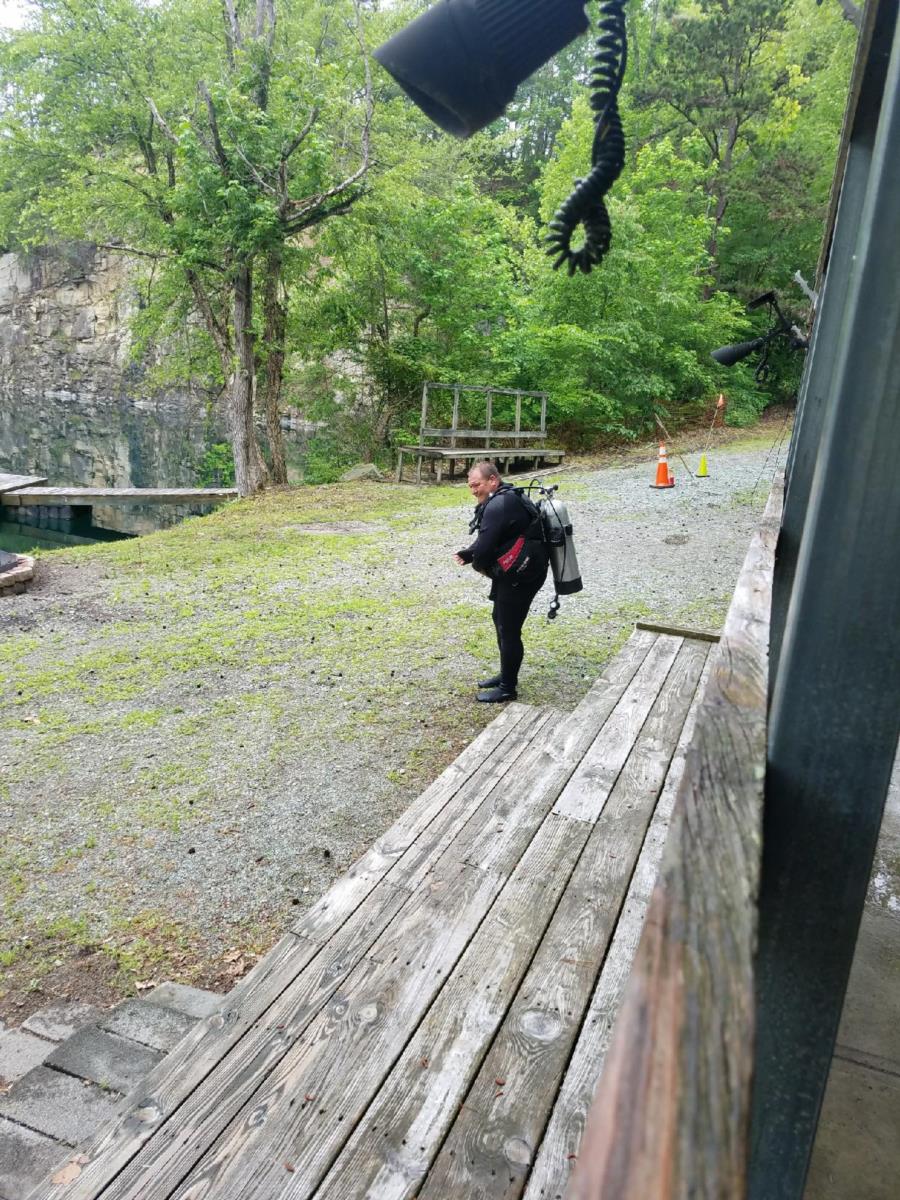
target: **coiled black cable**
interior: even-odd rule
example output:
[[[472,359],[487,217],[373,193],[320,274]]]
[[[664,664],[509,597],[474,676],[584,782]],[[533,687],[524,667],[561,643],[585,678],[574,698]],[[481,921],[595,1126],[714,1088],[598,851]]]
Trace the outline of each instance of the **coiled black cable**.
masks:
[[[595,130],[592,149],[592,169],[587,178],[576,180],[574,190],[549,223],[547,254],[554,258],[554,270],[565,263],[571,276],[578,270],[586,274],[599,264],[611,244],[612,234],[610,221],[604,198],[623,168],[625,153],[625,142],[617,101],[627,61],[627,45],[625,21],[625,0],[603,0],[600,11],[592,77],[591,106],[595,114]],[[584,228],[584,241],[580,248],[572,249],[572,239],[579,224]]]

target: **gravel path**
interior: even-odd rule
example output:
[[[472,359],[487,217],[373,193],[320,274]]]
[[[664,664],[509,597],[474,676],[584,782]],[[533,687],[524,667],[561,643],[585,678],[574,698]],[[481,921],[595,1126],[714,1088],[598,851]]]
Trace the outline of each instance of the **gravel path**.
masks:
[[[145,982],[168,978],[225,989],[378,835],[495,713],[473,703],[472,679],[494,659],[485,582],[452,564],[452,551],[465,543],[471,501],[463,487],[347,486],[274,495],[139,541],[54,555],[42,562],[37,586],[27,595],[0,601],[0,670],[6,702],[0,723],[0,823],[11,832],[0,858],[3,880],[0,1016],[15,1022],[60,995],[110,1003]],[[544,619],[550,591],[539,596],[528,624],[520,700],[572,709],[641,615],[710,629],[720,625],[749,539],[786,446],[778,425],[715,453],[707,480],[691,481],[675,459],[676,489],[653,491],[654,462],[562,472],[560,497],[569,504],[585,588],[552,624]]]

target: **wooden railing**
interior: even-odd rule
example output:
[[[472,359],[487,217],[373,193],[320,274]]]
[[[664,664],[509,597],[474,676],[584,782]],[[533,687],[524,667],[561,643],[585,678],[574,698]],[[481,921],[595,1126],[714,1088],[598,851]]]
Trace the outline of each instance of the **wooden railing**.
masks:
[[[700,707],[660,871],[606,1061],[589,1115],[566,1200],[740,1200],[745,1196],[754,1037],[754,965],[766,747],[767,665],[772,576],[784,494],[783,479],[777,480],[744,563]]]

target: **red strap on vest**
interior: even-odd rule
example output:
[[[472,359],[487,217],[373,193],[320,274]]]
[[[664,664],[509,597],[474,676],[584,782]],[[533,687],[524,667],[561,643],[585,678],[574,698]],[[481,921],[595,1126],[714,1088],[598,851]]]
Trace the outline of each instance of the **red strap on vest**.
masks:
[[[506,553],[499,557],[497,561],[502,571],[506,573],[515,565],[525,545],[525,540],[524,536],[520,536]]]

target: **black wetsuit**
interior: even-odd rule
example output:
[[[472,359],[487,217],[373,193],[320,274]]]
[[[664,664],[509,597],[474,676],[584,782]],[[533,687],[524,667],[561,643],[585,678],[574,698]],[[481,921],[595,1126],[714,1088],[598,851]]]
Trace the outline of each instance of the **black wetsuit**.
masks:
[[[476,508],[476,520],[480,520],[478,538],[471,546],[458,552],[460,557],[493,581],[489,599],[493,601],[493,617],[500,654],[501,690],[515,694],[524,651],[521,632],[532,601],[546,579],[548,563],[547,551],[539,536],[534,514],[510,485],[502,484],[494,494]],[[497,561],[512,548],[520,537],[527,537],[522,553],[508,573],[504,572]],[[527,568],[520,570],[527,555]]]

